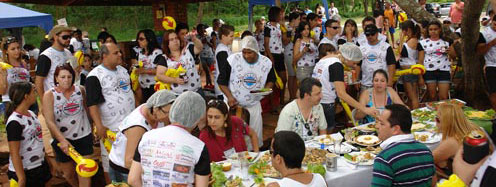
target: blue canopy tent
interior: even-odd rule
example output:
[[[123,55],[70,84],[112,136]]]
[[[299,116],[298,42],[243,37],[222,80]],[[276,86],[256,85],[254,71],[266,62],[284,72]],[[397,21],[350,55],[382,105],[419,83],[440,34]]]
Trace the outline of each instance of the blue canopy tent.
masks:
[[[253,19],[253,7],[256,5],[268,5],[275,6],[275,0],[249,0],[249,8],[248,12],[249,16],[249,23],[248,27],[250,31],[252,31]],[[322,0],[322,3],[325,9],[326,20],[327,19],[329,19],[328,6],[327,0]],[[281,3],[284,3],[298,1],[305,1],[303,0],[280,0]]]
[[[0,3],[0,29],[9,28],[15,28],[31,26],[35,26],[40,27],[47,33],[52,29],[53,25],[53,20],[52,15],[38,12],[4,3]]]

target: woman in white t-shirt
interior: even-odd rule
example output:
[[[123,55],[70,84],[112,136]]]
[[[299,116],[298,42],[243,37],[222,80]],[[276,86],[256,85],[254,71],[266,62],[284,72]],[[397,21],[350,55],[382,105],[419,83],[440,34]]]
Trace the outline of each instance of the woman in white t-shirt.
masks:
[[[283,177],[281,180],[269,184],[268,187],[307,187],[325,187],[327,186],[326,182],[323,177],[319,174],[313,173],[306,173],[301,167],[303,159],[305,155],[305,144],[303,140],[296,132],[290,131],[280,131],[275,133],[270,150],[272,162],[272,166],[279,172],[280,172]]]
[[[293,63],[295,63],[297,68],[296,69],[296,76],[299,81],[303,80],[304,78],[311,77],[318,55],[318,50],[313,40],[310,36],[310,25],[306,22],[301,22],[298,27],[296,31],[294,50]]]
[[[29,72],[27,68],[27,63],[21,58],[22,54],[19,42],[15,37],[7,37],[3,39],[1,46],[2,53],[4,54],[1,61],[8,64],[13,67],[9,69],[0,68],[0,93],[2,96],[2,102],[11,102],[8,94],[10,85],[17,82],[30,82],[30,76]]]
[[[191,38],[192,42],[185,44],[174,31],[165,31],[163,36],[162,47],[164,54],[157,64],[157,70],[156,75],[158,80],[164,83],[170,84],[171,90],[177,95],[187,91],[192,91],[199,92],[202,94],[200,77],[194,56],[199,54],[203,49],[203,44],[196,36],[186,36],[186,38]],[[167,69],[178,69],[180,66],[187,71],[179,75],[179,77],[170,77],[166,75]]]
[[[71,146],[82,155],[89,155],[93,154],[93,136],[91,132],[91,126],[87,115],[86,100],[86,93],[84,87],[74,85],[75,79],[75,72],[69,64],[65,63],[55,69],[54,78],[54,82],[56,86],[46,91],[43,97],[43,109],[42,111],[51,134],[54,139],[51,144],[56,156],[56,160],[61,169],[64,174],[64,178],[73,186],[91,186],[91,178],[82,177],[76,174],[75,170],[76,164],[68,155],[68,148]]]

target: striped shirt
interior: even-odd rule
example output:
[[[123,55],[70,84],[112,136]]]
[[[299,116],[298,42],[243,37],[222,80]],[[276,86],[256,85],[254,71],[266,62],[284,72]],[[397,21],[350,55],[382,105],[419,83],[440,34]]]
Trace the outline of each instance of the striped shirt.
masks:
[[[381,144],[383,150],[375,159],[373,169],[373,173],[372,186],[424,186],[428,187],[431,186],[432,178],[435,173],[433,158],[431,151],[423,144],[415,141],[411,135],[397,135],[390,138]],[[384,145],[382,144],[389,142],[391,144]],[[387,141],[390,139],[394,139],[396,141]]]

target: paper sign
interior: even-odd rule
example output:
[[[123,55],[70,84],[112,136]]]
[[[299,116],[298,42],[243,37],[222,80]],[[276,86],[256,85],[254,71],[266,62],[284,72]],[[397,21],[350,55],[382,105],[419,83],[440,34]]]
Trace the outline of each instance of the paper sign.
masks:
[[[57,20],[58,25],[67,26],[68,26],[66,18],[62,18],[62,19]]]

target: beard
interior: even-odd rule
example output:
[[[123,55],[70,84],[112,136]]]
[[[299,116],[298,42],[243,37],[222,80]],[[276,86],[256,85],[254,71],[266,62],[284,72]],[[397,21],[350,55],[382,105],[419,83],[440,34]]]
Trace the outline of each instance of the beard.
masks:
[[[69,47],[69,41],[66,45],[64,42],[66,42],[60,38],[57,38],[57,42],[59,45],[64,47],[65,48]]]

